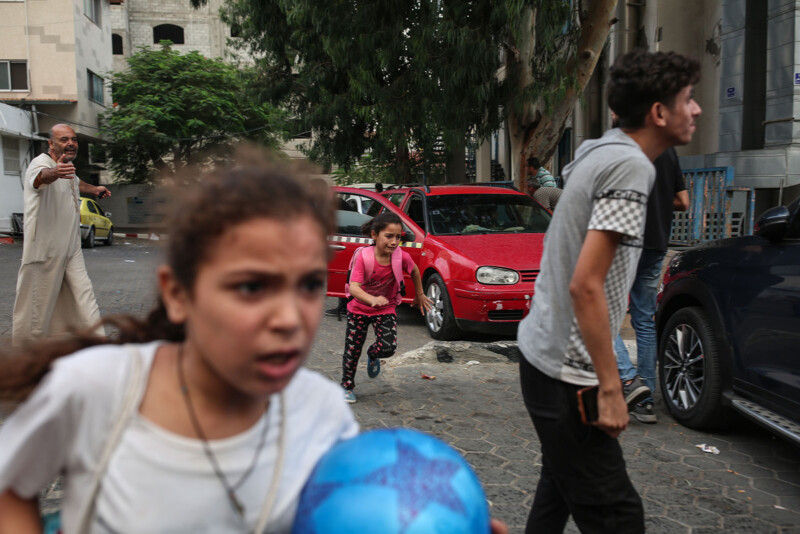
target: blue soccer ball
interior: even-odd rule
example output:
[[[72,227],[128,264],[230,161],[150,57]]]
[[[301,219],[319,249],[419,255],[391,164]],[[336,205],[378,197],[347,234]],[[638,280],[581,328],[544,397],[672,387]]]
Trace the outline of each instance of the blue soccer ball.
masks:
[[[355,533],[394,534],[486,534],[490,533],[488,504],[480,483],[472,469],[456,450],[435,437],[411,429],[388,429],[370,431],[336,445],[321,458],[302,492],[292,534],[351,534]]]

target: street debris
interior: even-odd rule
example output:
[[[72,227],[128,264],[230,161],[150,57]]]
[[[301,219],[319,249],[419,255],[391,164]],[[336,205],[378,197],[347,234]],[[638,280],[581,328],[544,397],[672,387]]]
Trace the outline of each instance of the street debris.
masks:
[[[466,366],[478,365],[480,362],[475,360],[471,360],[466,363]]]
[[[128,259],[122,261],[130,263],[135,263],[135,260],[126,260]]]
[[[435,380],[436,378],[436,376],[426,375],[428,374],[422,374],[421,377],[422,379],[431,380]]]
[[[716,455],[720,454],[720,450],[717,447],[708,445],[704,443],[696,445],[696,448],[700,449],[702,452],[715,454]]]

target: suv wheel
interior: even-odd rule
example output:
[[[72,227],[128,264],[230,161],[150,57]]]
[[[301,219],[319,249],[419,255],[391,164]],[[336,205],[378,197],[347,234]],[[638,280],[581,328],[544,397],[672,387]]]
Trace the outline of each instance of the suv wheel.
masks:
[[[660,341],[658,360],[660,386],[665,403],[672,416],[680,423],[690,428],[705,429],[724,425],[726,409],[721,405],[722,395],[720,357],[713,331],[706,313],[700,307],[690,307],[677,310],[668,320]]]
[[[433,274],[427,279],[425,287],[425,292],[427,296],[432,302],[432,309],[425,314],[425,320],[428,331],[431,337],[437,340],[454,340],[460,337],[460,330],[456,324],[446,287],[441,277],[437,274]]]

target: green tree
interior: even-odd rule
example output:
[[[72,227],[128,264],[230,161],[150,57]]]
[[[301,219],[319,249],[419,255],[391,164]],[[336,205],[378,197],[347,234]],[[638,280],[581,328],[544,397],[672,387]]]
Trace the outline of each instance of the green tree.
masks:
[[[500,125],[504,83],[495,75],[499,66],[500,30],[506,23],[504,14],[491,7],[491,2],[396,0],[330,0],[326,2],[306,2],[283,0],[230,0],[223,10],[223,19],[237,30],[239,44],[252,52],[264,81],[265,95],[274,102],[283,104],[298,123],[296,131],[312,130],[315,138],[308,155],[322,163],[332,163],[349,168],[367,151],[377,160],[390,163],[398,183],[408,181],[412,172],[431,174],[444,158],[448,147],[463,151],[467,131],[483,135]]]
[[[255,76],[253,71],[241,70],[218,59],[207,59],[195,51],[182,54],[173,49],[170,42],[162,41],[162,46],[154,49],[145,47],[128,58],[128,69],[112,75],[112,93],[113,107],[103,115],[103,130],[111,140],[106,150],[110,165],[120,183],[151,183],[156,176],[174,173],[189,164],[200,163],[203,158],[224,157],[234,142],[246,139],[273,146],[278,142],[273,130],[282,118],[271,104],[259,101],[258,91],[254,89]]]
[[[399,182],[408,180],[414,164],[429,175],[445,162],[461,159],[466,133],[480,141],[507,118],[514,152],[514,179],[522,179],[520,163],[533,152],[545,161],[553,154],[567,119],[593,71],[607,37],[616,0],[331,0],[325,3],[294,0],[228,0],[222,11],[223,20],[237,28],[240,46],[250,49],[264,78],[268,98],[285,104],[304,129],[316,132],[310,155],[314,159],[348,166],[369,149],[375,159],[392,162]],[[192,0],[194,5],[203,5],[207,0]]]
[[[534,154],[543,162],[550,160],[556,149],[568,119],[593,73],[606,42],[611,27],[617,21],[613,15],[618,0],[575,0],[569,1],[538,0],[530,2],[507,0],[506,4],[513,12],[507,36],[507,52],[504,56],[504,71],[508,77],[511,97],[508,104],[508,127],[511,144],[513,178],[522,189],[526,166],[525,160]]]

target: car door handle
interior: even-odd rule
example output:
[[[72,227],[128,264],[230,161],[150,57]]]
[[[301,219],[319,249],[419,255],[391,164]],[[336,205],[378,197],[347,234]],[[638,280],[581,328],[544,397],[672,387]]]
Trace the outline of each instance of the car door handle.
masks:
[[[335,250],[344,250],[346,247],[342,245],[337,245],[329,244],[329,247]]]

